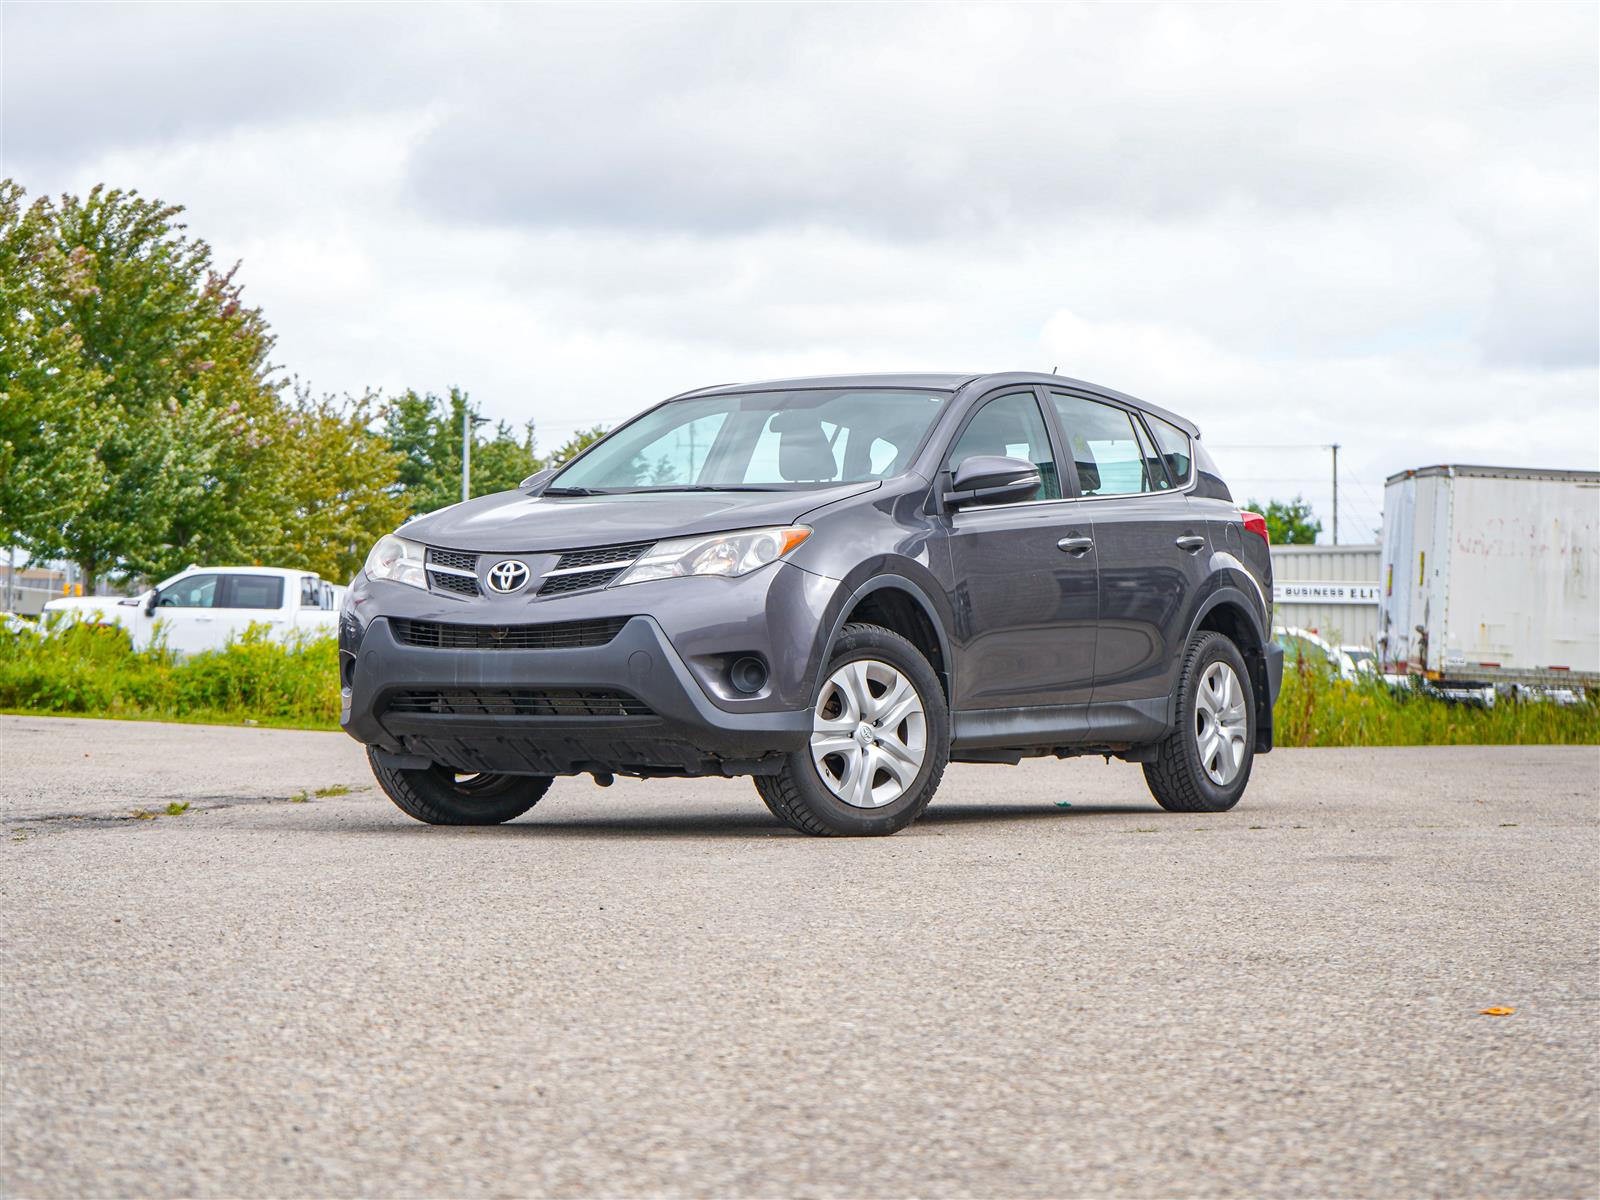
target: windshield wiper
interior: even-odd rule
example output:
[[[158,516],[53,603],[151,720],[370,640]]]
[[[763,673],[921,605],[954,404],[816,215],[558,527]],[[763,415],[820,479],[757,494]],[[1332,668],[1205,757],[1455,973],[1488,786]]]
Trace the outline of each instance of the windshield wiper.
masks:
[[[539,495],[546,496],[593,496],[610,494],[609,489],[595,489],[579,486],[558,486],[545,488]]]
[[[637,491],[660,492],[768,492],[782,490],[774,486],[746,484],[727,484],[725,485],[664,485],[631,489]]]

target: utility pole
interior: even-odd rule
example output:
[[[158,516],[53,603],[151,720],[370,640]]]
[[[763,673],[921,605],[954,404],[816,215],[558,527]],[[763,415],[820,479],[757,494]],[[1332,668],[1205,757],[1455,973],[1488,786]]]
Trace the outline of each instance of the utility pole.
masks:
[[[462,501],[470,500],[470,476],[472,431],[476,426],[488,423],[488,418],[474,416],[467,406],[463,403],[463,451],[462,474]]]
[[[1331,445],[1332,459],[1332,544],[1337,545],[1339,541],[1338,486],[1338,453],[1340,446],[1337,442]]]

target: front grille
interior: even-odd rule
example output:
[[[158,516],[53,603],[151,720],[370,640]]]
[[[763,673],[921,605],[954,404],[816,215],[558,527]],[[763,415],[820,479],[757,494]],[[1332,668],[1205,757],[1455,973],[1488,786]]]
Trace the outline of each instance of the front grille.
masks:
[[[428,563],[475,572],[477,568],[478,555],[474,553],[445,550],[430,548],[428,552]]]
[[[654,715],[648,705],[627,693],[609,690],[545,689],[451,689],[404,691],[390,696],[385,707],[388,712],[419,714],[608,717],[629,717]]]
[[[652,546],[654,542],[646,541],[637,543],[599,547],[562,553],[554,569],[561,570],[627,560],[631,562]]]
[[[648,541],[635,543],[606,546],[563,552],[552,570],[545,578],[538,590],[538,595],[552,595],[606,586],[655,543]],[[574,569],[589,566],[601,566],[605,564],[618,564],[591,571],[582,571]]]
[[[478,555],[473,553],[428,548],[426,555],[427,574],[431,590],[466,596],[478,596],[480,591],[476,575],[468,576],[430,569],[435,565],[476,572]]]
[[[396,637],[401,643],[415,647],[449,649],[554,649],[596,647],[610,643],[631,617],[623,617],[541,624],[500,626],[451,624],[436,622],[393,618],[392,625]]]

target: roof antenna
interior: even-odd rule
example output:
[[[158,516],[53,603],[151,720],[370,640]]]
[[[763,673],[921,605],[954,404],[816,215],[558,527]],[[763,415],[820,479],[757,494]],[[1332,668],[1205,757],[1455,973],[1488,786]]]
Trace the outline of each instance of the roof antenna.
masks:
[[[1052,367],[1051,374],[1054,375],[1058,372],[1058,364]]]

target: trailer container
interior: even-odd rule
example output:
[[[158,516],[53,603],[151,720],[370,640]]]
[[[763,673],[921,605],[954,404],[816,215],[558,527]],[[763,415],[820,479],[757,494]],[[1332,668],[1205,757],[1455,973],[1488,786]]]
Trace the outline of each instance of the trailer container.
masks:
[[[1441,686],[1537,685],[1550,687],[1600,685],[1600,472],[1444,465],[1400,472],[1386,480],[1378,647],[1386,671],[1416,674]]]

